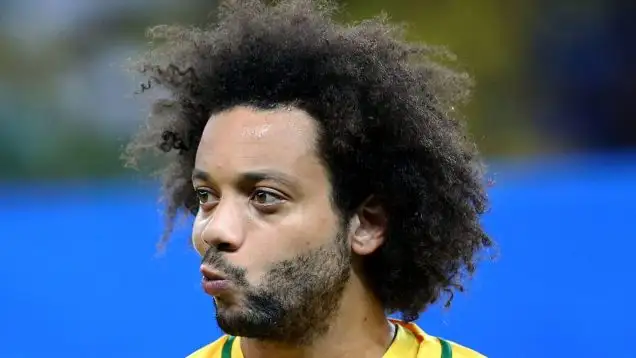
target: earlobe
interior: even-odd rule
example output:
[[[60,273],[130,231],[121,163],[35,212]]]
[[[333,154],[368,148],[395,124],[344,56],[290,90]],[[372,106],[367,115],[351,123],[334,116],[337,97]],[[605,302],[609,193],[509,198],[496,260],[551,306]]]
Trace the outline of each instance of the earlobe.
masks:
[[[360,207],[352,219],[350,229],[352,250],[359,255],[368,255],[372,253],[384,243],[387,223],[387,218],[386,213],[379,201],[370,196]]]

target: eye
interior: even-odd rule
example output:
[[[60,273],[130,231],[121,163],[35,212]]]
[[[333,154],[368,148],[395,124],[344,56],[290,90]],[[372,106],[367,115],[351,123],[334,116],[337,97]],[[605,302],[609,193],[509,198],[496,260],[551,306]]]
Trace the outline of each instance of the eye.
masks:
[[[207,191],[201,190],[200,189],[195,191],[196,193],[196,195],[200,204],[202,204],[206,203],[209,199],[209,194]]]
[[[274,193],[270,191],[262,190],[256,190],[253,194],[251,198],[257,205],[262,206],[271,206],[280,204],[284,202],[285,200],[281,195]]]
[[[204,189],[196,189],[195,192],[200,205],[208,204],[214,200],[213,194],[208,190]]]

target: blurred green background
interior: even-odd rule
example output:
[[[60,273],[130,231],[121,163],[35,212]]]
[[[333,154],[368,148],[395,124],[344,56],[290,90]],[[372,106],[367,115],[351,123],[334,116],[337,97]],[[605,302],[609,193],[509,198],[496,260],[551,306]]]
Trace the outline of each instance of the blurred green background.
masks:
[[[465,110],[471,130],[483,152],[490,158],[512,158],[622,149],[636,146],[635,110],[631,102],[636,96],[636,64],[634,52],[634,6],[625,1],[432,0],[408,1],[346,0],[341,19],[352,20],[375,15],[384,9],[395,22],[409,22],[408,38],[446,46],[458,56],[458,65],[474,75],[477,85],[473,100]],[[0,179],[98,178],[130,175],[122,166],[119,155],[123,146],[145,117],[149,99],[134,95],[141,80],[122,70],[126,59],[142,51],[146,42],[144,32],[148,26],[165,23],[204,24],[213,13],[217,2],[198,0],[171,1],[165,0],[98,1],[60,0],[4,0],[0,8]]]

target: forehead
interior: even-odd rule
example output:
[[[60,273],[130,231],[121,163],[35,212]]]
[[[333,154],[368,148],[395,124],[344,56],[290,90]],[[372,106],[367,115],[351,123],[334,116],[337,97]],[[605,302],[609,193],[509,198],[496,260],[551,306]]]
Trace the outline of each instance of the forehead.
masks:
[[[316,141],[317,125],[314,119],[305,112],[294,108],[285,108],[270,110],[261,110],[249,107],[238,106],[212,116],[205,127],[197,153],[196,166],[215,172],[231,170],[240,172],[261,168],[289,171],[305,171],[308,164],[317,164],[317,158],[314,151]]]

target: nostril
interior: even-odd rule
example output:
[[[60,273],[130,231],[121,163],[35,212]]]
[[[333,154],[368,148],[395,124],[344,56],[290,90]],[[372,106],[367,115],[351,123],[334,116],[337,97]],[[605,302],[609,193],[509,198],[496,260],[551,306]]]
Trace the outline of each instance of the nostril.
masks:
[[[233,251],[232,248],[232,247],[229,243],[223,242],[225,243],[219,243],[217,246],[217,250],[223,252],[228,252]]]

